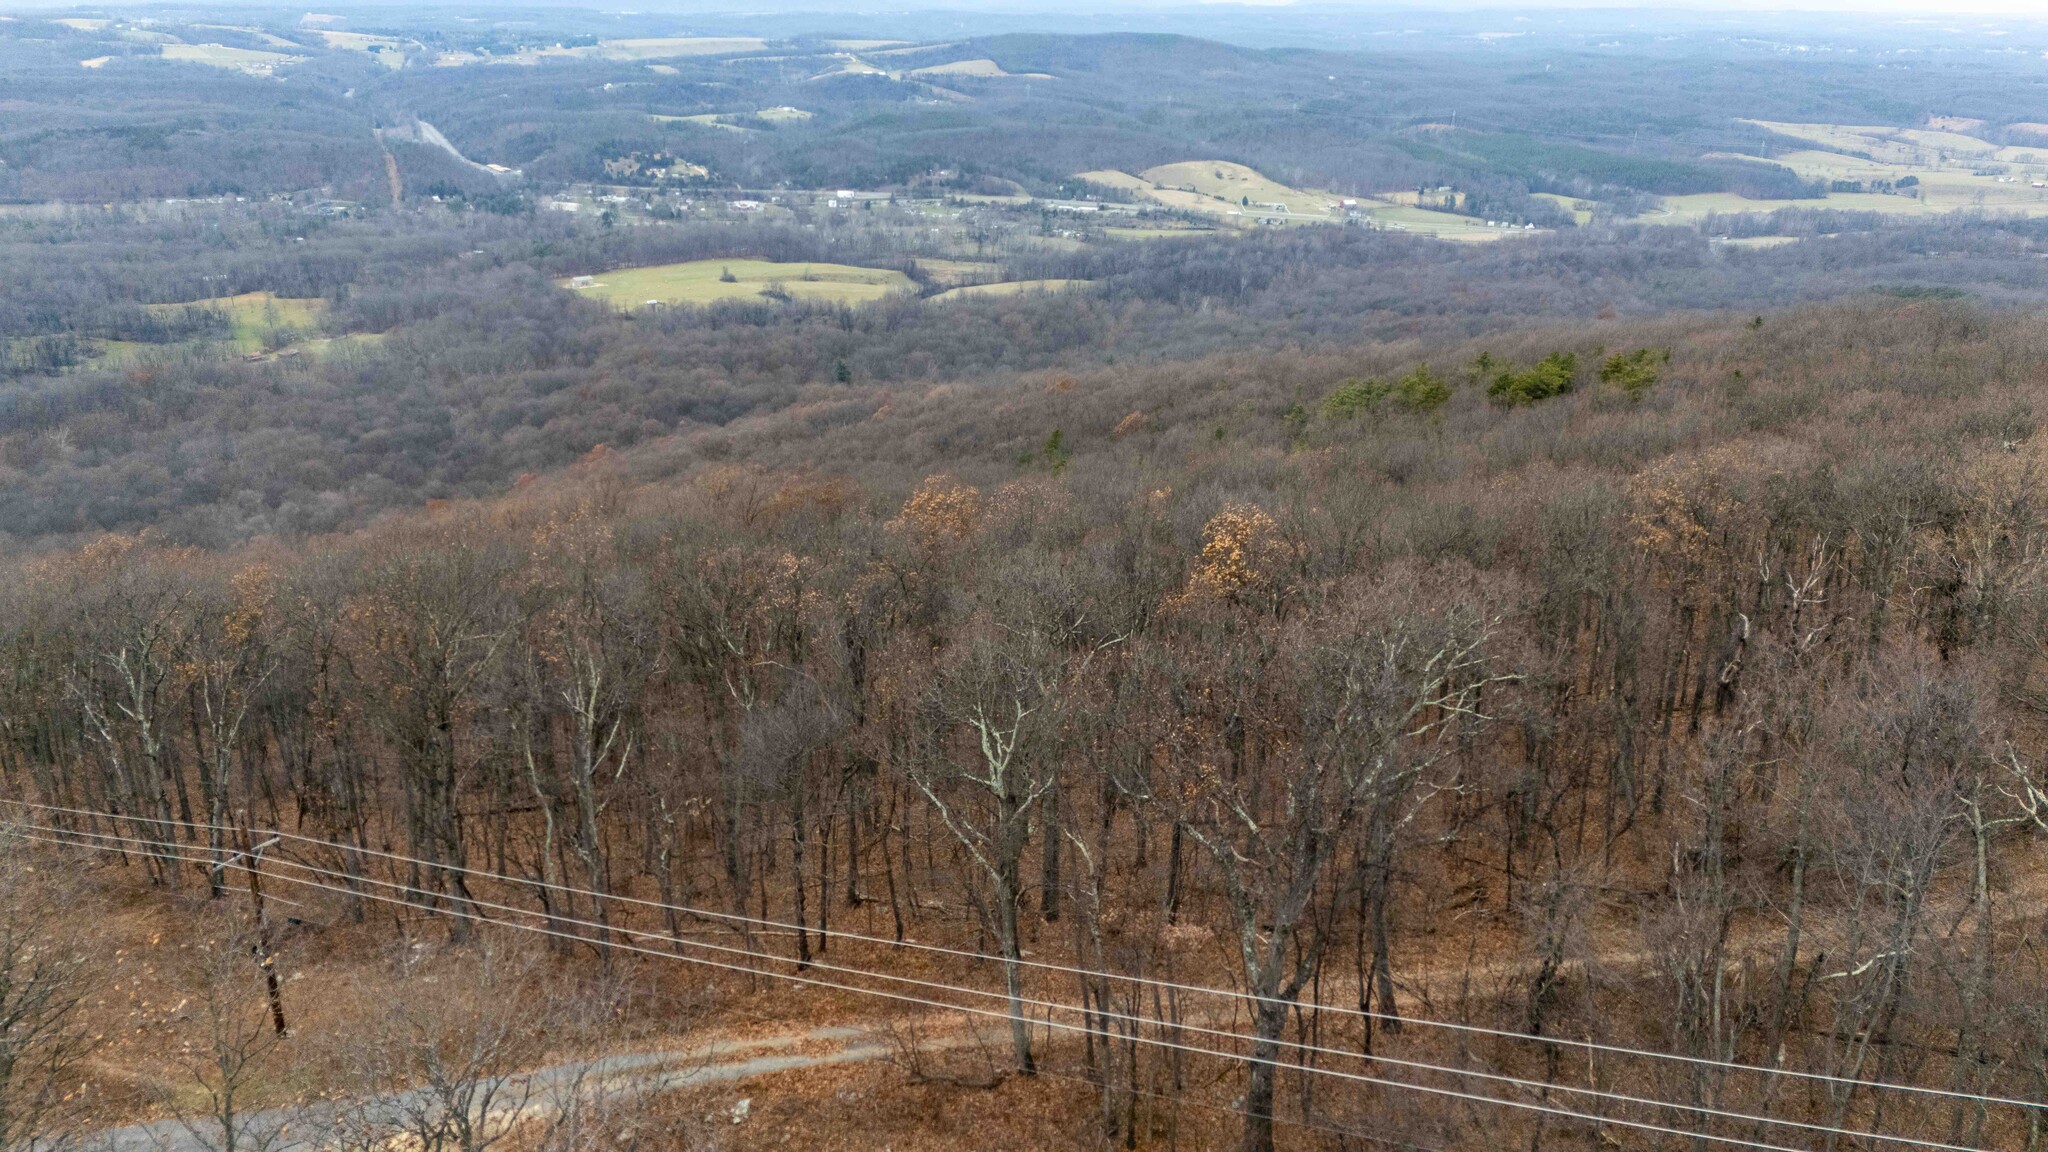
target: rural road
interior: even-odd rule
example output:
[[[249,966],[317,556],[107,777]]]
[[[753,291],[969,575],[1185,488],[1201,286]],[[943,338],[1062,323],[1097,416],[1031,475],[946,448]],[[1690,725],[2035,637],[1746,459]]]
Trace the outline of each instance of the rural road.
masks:
[[[863,1028],[838,1027],[754,1040],[723,1041],[691,1049],[618,1055],[556,1065],[495,1083],[498,1091],[486,1094],[500,1102],[491,1112],[495,1117],[560,1098],[567,1091],[615,1098],[750,1078],[794,1069],[863,1062],[885,1057],[891,1049],[879,1037]],[[335,1146],[341,1133],[341,1105],[326,1103],[251,1113],[237,1124],[236,1148],[263,1152],[307,1152]],[[218,1123],[166,1120],[102,1131],[82,1142],[92,1152],[215,1152],[225,1146]],[[379,1128],[431,1104],[425,1093],[412,1091],[352,1105],[355,1120]],[[772,1053],[748,1056],[744,1053],[836,1040],[838,1049],[814,1054]]]

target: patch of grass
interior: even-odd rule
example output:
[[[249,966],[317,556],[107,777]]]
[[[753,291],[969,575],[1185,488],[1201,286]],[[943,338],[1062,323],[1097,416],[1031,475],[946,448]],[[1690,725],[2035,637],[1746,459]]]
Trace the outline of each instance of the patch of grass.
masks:
[[[171,314],[185,310],[216,311],[225,314],[232,328],[231,344],[237,352],[247,353],[271,350],[290,342],[295,335],[316,329],[329,307],[325,299],[280,297],[265,291],[207,299],[180,304],[150,305],[148,310],[161,314]]]
[[[671,304],[707,304],[722,300],[775,298],[777,292],[791,299],[853,304],[876,300],[895,292],[914,291],[914,283],[900,271],[824,263],[784,263],[743,259],[716,259],[616,270],[594,276],[589,284],[577,288],[573,279],[558,280],[558,285],[605,300],[622,309]]]

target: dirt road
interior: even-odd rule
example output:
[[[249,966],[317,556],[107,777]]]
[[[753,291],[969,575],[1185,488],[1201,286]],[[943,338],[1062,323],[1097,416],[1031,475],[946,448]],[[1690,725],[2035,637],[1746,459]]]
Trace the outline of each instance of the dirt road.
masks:
[[[500,1091],[488,1095],[504,1103],[491,1111],[496,1119],[574,1093],[617,1099],[807,1068],[868,1061],[886,1057],[892,1049],[877,1035],[859,1028],[824,1028],[802,1033],[752,1040],[721,1041],[686,1049],[616,1055],[546,1067],[499,1083]],[[306,1152],[334,1146],[342,1130],[344,1109],[333,1102],[269,1110],[244,1116],[237,1124],[236,1148],[274,1152]],[[102,1131],[84,1141],[84,1147],[102,1152],[213,1152],[227,1145],[218,1122],[166,1120]],[[356,1123],[371,1127],[391,1124],[432,1104],[428,1097],[415,1091],[352,1104],[346,1111]],[[825,1052],[792,1052],[787,1049],[814,1048],[821,1044],[834,1045]]]

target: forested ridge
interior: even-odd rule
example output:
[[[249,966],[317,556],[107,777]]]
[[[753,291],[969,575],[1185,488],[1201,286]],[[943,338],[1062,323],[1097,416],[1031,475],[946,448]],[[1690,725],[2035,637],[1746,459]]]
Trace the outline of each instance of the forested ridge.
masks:
[[[516,878],[496,896],[564,921],[683,933],[626,895],[772,917],[795,930],[748,940],[802,965],[856,946],[823,935],[832,926],[1246,989],[1254,1054],[1330,1045],[1972,1147],[2035,1148],[2038,1111],[1894,1096],[1846,1081],[1879,1080],[2033,1100],[2048,1092],[2038,896],[2044,615],[2041,408],[2048,367],[2039,314],[1944,301],[1886,301],[1198,363],[1208,387],[1186,389],[1184,365],[1042,374],[987,392],[903,392],[807,429],[801,407],[742,425],[729,460],[602,454],[495,500],[439,505],[348,534],[200,552],[144,531],[12,564],[0,613],[0,761],[9,795],[119,816],[46,819],[150,840],[177,821],[281,827],[342,845],[324,860],[357,883],[392,874],[427,908],[478,899],[460,865]],[[1361,1124],[1390,1139],[1652,1147],[1640,1131],[1445,1105],[1387,1089],[1322,1087],[1284,1066],[1222,1064],[1192,1099],[1237,1097],[1245,1148],[1269,1147],[1274,1118]],[[1151,1141],[1194,1066],[1105,1023],[1085,1048],[1104,1141]],[[1318,1002],[1840,1077],[1824,1086],[1695,1065],[1674,1070],[1333,1016]],[[1164,1009],[1104,977],[1030,973],[1030,991],[1149,1018]],[[156,886],[203,889],[206,871],[144,850],[129,861]],[[1078,1045],[1022,1027],[1000,1060],[1027,1070]],[[1750,1127],[1691,1114],[1679,1130],[1745,1136]],[[1033,448],[1014,456],[992,426],[1032,428]],[[200,858],[225,851],[220,834],[177,832]]]
[[[330,301],[319,330],[331,336],[368,335],[382,343],[344,344],[332,355],[246,361],[157,342],[116,368],[84,362],[57,375],[21,371],[0,385],[0,528],[24,541],[157,524],[184,542],[223,546],[262,533],[339,530],[423,500],[501,493],[519,476],[566,465],[600,445],[621,449],[799,405],[819,415],[880,389],[1004,383],[1022,373],[1185,362],[1237,348],[1247,359],[1382,340],[1444,340],[1570,318],[1639,317],[1676,309],[1757,308],[1899,285],[2018,303],[2048,295],[2036,224],[1957,219],[1894,227],[1829,213],[1782,217],[1778,229],[1838,233],[1778,249],[1735,251],[1683,230],[1606,229],[1497,246],[1451,248],[1415,237],[1334,229],[1166,240],[1081,251],[1006,255],[1009,276],[1092,280],[1091,291],[933,304],[908,296],[857,308],[764,302],[624,315],[572,296],[550,279],[638,263],[742,253],[779,260],[830,260],[917,269],[918,253],[897,230],[852,228],[829,235],[771,226],[603,229],[482,217],[407,223],[309,220],[280,211],[20,226],[6,266],[0,325],[15,341],[184,340],[158,304],[258,290]]]

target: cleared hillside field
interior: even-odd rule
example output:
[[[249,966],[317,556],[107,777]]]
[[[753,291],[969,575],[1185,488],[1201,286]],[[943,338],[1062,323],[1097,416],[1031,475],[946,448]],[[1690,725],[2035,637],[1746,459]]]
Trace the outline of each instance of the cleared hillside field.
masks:
[[[1744,120],[1749,124],[1782,135],[1813,142],[1831,151],[1866,154],[1873,159],[1892,163],[1929,164],[1944,156],[1987,156],[1998,152],[1998,146],[1978,138],[1951,131],[1874,126]]]
[[[794,107],[783,106],[752,111],[690,114],[686,115],[650,114],[649,118],[658,123],[692,123],[734,133],[745,133],[752,130],[732,121],[744,117],[751,117],[760,121],[776,124],[805,122],[813,118],[813,113]]]
[[[703,304],[736,299],[772,299],[779,293],[795,299],[853,304],[876,300],[895,292],[912,292],[916,285],[901,271],[825,263],[783,263],[755,260],[719,260],[715,259],[616,270],[593,276],[587,284],[577,277],[556,281],[559,286],[604,300],[624,310],[652,305]]]
[[[1081,288],[1091,285],[1094,281],[1079,279],[1041,279],[1036,280],[1010,281],[957,287],[934,295],[930,299],[937,301],[952,301],[982,297],[1020,295],[1035,292],[1053,292]]]
[[[1296,225],[1341,223],[1355,212],[1379,227],[1456,240],[1488,240],[1512,234],[1510,229],[1488,228],[1484,222],[1452,213],[1396,204],[1370,197],[1349,197],[1355,207],[1347,209],[1344,196],[1320,190],[1293,188],[1247,166],[1224,161],[1182,161],[1150,168],[1138,175],[1107,169],[1078,173],[1076,179],[1135,193],[1165,207],[1210,217],[1227,226],[1249,228],[1262,221]]]
[[[1248,200],[1251,208],[1284,206],[1289,214],[1328,217],[1341,213],[1341,199],[1324,193],[1300,190],[1271,179],[1247,166],[1219,161],[1188,161],[1158,166],[1144,171],[1141,177],[1157,188],[1185,190],[1202,196],[1229,202],[1230,206],[1244,208]]]
[[[767,41],[749,37],[666,37],[607,40],[590,49],[580,48],[564,50],[603,59],[618,60],[637,60],[687,56],[732,54],[759,51],[767,47]]]
[[[282,331],[306,331],[316,328],[328,310],[328,301],[318,298],[280,297],[266,290],[227,297],[210,298],[186,303],[147,306],[150,312],[167,316],[186,311],[216,311],[224,314],[232,327],[231,342],[237,351],[248,353],[264,350],[268,337]]]
[[[1535,198],[1550,202],[1573,216],[1575,222],[1582,227],[1592,221],[1594,213],[1591,207],[1592,201],[1582,198],[1549,193],[1533,193]]]
[[[1076,179],[1107,187],[1142,193],[1152,191],[1152,186],[1150,182],[1132,174],[1112,169],[1104,169],[1077,173]]]
[[[1139,175],[1108,169],[1078,173],[1076,179],[1137,194],[1147,200],[1176,210],[1210,216],[1229,226],[1248,227],[1260,219],[1282,219],[1290,223],[1328,223],[1342,218],[1341,200],[1331,195],[1294,189],[1248,167],[1224,161],[1188,161],[1156,166]]]
[[[1048,73],[1012,73],[1005,70],[992,59],[971,59],[914,69],[908,73],[913,76],[949,76],[995,78],[1053,79]]]
[[[1365,202],[1364,215],[1376,225],[1390,230],[1429,235],[1440,239],[1462,241],[1490,241],[1527,233],[1524,229],[1503,226],[1490,227],[1483,221],[1455,214],[1413,207]]]
[[[1756,200],[1729,193],[1704,193],[1691,195],[1663,197],[1659,208],[1637,218],[1646,223],[1657,224],[1696,225],[1710,215],[1767,213],[1784,209],[1814,209],[1823,207],[1854,211],[1878,212],[1906,216],[1933,216],[1945,211],[1909,197],[1864,193],[1832,194],[1823,199],[1788,199]]]
[[[1961,211],[1979,211],[2031,216],[2048,215],[2048,187],[2035,186],[2048,183],[2048,149],[2001,145],[1954,130],[1967,122],[1945,118],[1938,127],[1906,128],[1749,120],[1742,122],[1812,144],[1812,148],[1768,155],[1739,152],[1709,152],[1704,158],[1771,164],[1788,168],[1802,178],[1834,187],[1863,186],[1870,191],[1829,191],[1824,197],[1798,200],[1751,200],[1729,193],[1666,197],[1660,209],[1640,218],[1648,222],[1692,224],[1707,212],[1758,213],[1787,208],[1829,208],[1917,217]]]
[[[167,60],[203,64],[216,67],[250,70],[265,70],[280,64],[299,62],[303,57],[268,51],[230,47],[218,44],[164,44],[161,49],[161,56]]]
[[[919,269],[939,283],[957,286],[967,281],[977,281],[991,279],[1001,274],[1001,265],[990,262],[933,258],[919,258],[916,263]]]
[[[727,122],[726,118],[735,114],[723,113],[705,113],[707,114],[679,115],[650,114],[649,118],[656,123],[690,123],[734,133],[745,133],[749,129]]]

